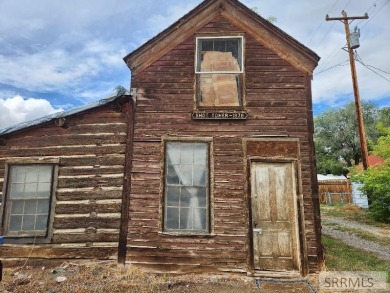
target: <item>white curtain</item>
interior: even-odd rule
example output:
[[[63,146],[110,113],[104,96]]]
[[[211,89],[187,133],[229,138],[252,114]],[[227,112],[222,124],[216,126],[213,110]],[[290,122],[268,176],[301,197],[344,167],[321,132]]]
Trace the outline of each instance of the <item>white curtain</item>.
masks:
[[[168,152],[168,164],[173,166],[174,170],[180,181],[181,189],[185,188],[191,196],[190,201],[189,210],[187,216],[187,225],[186,229],[195,230],[199,230],[203,229],[202,224],[199,206],[199,202],[197,194],[198,190],[197,188],[192,187],[192,182],[186,182],[188,177],[180,170],[180,165],[176,164],[172,164],[174,161],[172,157],[174,155]],[[190,186],[182,186],[183,182],[184,183]],[[192,180],[192,175],[191,178]]]

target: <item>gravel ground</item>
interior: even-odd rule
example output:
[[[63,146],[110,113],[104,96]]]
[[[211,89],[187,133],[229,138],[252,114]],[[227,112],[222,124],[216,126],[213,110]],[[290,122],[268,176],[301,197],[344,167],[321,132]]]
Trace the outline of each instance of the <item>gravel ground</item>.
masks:
[[[366,232],[370,233],[378,237],[386,238],[390,238],[390,229],[382,228],[368,225],[349,220],[344,219],[335,217],[327,216],[323,216],[321,217],[323,225],[327,226],[327,224],[336,224],[349,228],[357,229]]]
[[[333,228],[330,224],[335,224],[346,227],[356,229],[373,234],[379,237],[388,237],[388,229],[385,229],[377,227],[366,225],[352,221],[338,218],[330,217],[322,217],[322,233],[326,235],[330,236],[336,239],[340,240],[346,244],[356,248],[377,254],[381,259],[386,260],[390,260],[390,245],[382,245],[375,242],[364,239],[350,232],[340,231]]]

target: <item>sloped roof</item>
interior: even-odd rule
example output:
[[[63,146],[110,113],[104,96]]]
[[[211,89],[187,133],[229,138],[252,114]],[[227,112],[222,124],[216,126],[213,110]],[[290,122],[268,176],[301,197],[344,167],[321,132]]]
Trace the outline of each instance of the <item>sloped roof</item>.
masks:
[[[124,96],[132,96],[127,90],[123,91],[121,86],[121,91],[117,89],[117,93],[116,94],[92,103],[64,111],[51,114],[34,120],[23,122],[13,126],[1,129],[0,130],[0,136],[2,136],[13,133],[18,131],[45,123],[59,118],[63,118],[83,112],[92,109],[115,102],[116,100],[121,98]]]
[[[339,175],[327,174],[325,175],[321,174],[317,174],[317,180],[320,181],[337,180],[349,180],[343,175]]]
[[[222,16],[235,25],[248,32],[258,41],[295,67],[311,76],[320,59],[317,54],[259,15],[238,1],[236,0],[206,0],[163,31],[123,58],[124,60],[133,73],[141,71],[149,66],[172,49],[184,41],[198,30],[218,16]]]

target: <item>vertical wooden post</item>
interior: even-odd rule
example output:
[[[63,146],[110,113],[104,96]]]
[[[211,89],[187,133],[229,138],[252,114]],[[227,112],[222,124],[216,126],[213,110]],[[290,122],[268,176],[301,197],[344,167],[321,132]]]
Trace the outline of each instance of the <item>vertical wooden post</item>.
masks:
[[[130,195],[131,187],[131,172],[132,168],[133,146],[134,125],[135,109],[135,97],[131,96],[130,95],[128,104],[126,105],[127,129],[127,135],[125,152],[125,161],[124,172],[123,185],[122,196],[121,219],[119,236],[118,251],[118,263],[125,264],[126,258],[127,246],[127,242],[129,214]]]
[[[368,15],[356,17],[348,17],[346,12],[343,9],[342,13],[343,17],[341,18],[329,18],[327,14],[326,19],[327,21],[332,20],[341,20],[344,24],[346,36],[348,50],[351,69],[353,86],[354,95],[356,112],[360,142],[362,158],[363,166],[365,170],[368,168],[368,151],[367,146],[365,129],[364,125],[362,109],[360,99],[359,89],[358,85],[354,55],[353,50],[350,45],[350,32],[348,20],[353,19],[351,20],[358,19],[368,19]]]

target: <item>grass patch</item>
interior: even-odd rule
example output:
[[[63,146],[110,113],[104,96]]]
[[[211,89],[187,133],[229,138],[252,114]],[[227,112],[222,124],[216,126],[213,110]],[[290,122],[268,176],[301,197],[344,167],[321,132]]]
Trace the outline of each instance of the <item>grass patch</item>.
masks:
[[[386,228],[390,228],[390,224],[378,222],[373,219],[369,217],[369,215],[367,211],[355,205],[351,204],[341,204],[327,205],[321,204],[321,214],[325,216],[330,216],[342,218],[355,221],[361,223],[378,227]]]
[[[344,244],[338,240],[336,240],[328,236],[323,235],[322,240],[325,250],[325,263],[327,270],[332,271],[387,271],[388,275],[387,282],[390,282],[390,276],[389,271],[390,265],[390,261],[382,260],[378,258],[373,254],[365,251],[361,251]]]
[[[371,233],[367,232],[357,229],[348,227],[340,226],[339,224],[331,223],[326,225],[336,230],[354,234],[355,235],[363,239],[375,242],[382,245],[390,245],[390,238],[380,237],[376,236]]]

